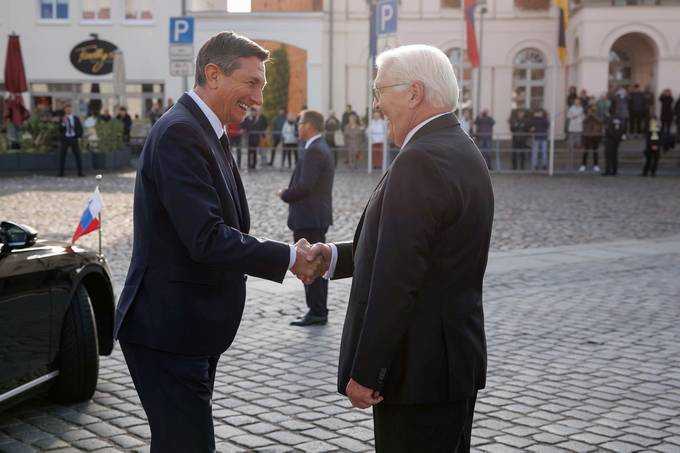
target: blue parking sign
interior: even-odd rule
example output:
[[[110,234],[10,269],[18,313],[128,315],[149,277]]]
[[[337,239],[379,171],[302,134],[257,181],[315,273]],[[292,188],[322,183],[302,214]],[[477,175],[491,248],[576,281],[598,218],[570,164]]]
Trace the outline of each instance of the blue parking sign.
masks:
[[[375,18],[376,22],[377,35],[393,34],[397,32],[397,0],[380,0],[377,6],[377,13]]]
[[[170,17],[169,40],[170,44],[193,44],[194,18],[192,17]]]

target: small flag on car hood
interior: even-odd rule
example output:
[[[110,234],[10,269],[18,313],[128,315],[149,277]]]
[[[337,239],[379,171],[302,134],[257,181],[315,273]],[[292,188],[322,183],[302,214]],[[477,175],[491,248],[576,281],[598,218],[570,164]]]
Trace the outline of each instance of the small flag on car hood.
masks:
[[[92,194],[88,199],[86,206],[76,230],[75,231],[72,240],[72,245],[76,242],[78,238],[100,228],[100,224],[99,215],[103,206],[103,201],[97,186]]]

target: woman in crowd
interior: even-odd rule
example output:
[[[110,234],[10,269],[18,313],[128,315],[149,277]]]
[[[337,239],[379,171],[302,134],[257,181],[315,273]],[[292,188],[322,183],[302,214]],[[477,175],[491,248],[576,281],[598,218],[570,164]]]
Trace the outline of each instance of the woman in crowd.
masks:
[[[365,133],[363,128],[357,115],[353,113],[349,116],[349,122],[345,128],[344,133],[345,145],[347,149],[348,157],[348,162],[349,168],[354,169],[356,168],[356,161],[361,159],[361,153],[365,143]]]

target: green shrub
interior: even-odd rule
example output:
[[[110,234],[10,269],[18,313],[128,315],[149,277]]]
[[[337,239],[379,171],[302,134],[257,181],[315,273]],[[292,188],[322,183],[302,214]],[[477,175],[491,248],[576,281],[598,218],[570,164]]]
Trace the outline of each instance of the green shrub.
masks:
[[[112,119],[109,121],[104,121],[100,119],[96,124],[95,129],[97,136],[97,150],[105,152],[110,151],[115,151],[123,148],[123,136],[124,126],[121,120],[116,119]]]
[[[21,128],[20,146],[23,150],[27,151],[31,150],[39,152],[45,152],[50,150],[54,145],[57,134],[57,126],[53,123],[49,121],[45,121],[40,115],[33,113],[23,124]]]

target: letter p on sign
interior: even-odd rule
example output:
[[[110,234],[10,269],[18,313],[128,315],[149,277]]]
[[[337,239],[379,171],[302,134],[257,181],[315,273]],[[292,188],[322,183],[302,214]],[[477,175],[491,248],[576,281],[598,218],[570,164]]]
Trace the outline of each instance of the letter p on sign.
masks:
[[[383,0],[378,5],[378,12],[377,16],[378,24],[377,30],[379,35],[396,33],[397,29],[397,0]]]
[[[170,32],[169,40],[170,44],[193,44],[194,17],[171,17],[169,30]]]

